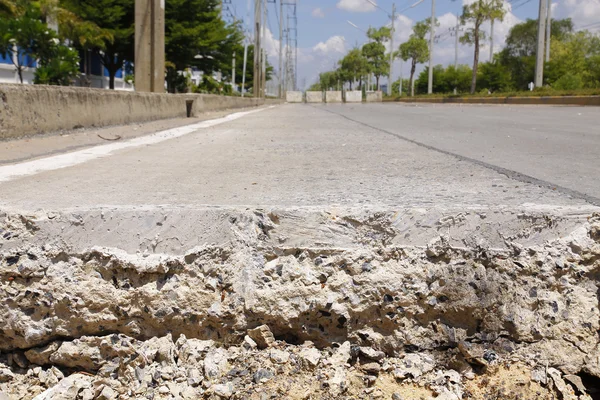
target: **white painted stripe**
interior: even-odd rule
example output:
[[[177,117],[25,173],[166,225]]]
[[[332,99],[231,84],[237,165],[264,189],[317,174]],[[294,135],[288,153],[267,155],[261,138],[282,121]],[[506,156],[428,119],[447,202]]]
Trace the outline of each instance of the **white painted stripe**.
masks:
[[[142,146],[156,144],[171,139],[176,138],[190,134],[198,130],[211,127],[235,120],[247,115],[265,110],[265,108],[235,113],[220,118],[158,132],[150,135],[140,137],[127,141],[97,146],[77,151],[36,160],[0,167],[0,182],[5,182],[20,177],[32,175],[46,171],[54,170],[69,167],[99,158],[108,156],[120,150]],[[267,108],[272,108],[275,106],[271,106]]]

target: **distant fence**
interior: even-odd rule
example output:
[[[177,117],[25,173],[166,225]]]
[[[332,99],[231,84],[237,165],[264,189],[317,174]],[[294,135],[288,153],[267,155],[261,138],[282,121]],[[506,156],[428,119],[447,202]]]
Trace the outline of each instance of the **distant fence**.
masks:
[[[383,93],[380,91],[368,91],[364,95],[362,91],[308,91],[304,92],[298,91],[288,91],[286,94],[286,102],[291,103],[308,103],[312,104],[323,103],[342,103],[383,102]]]

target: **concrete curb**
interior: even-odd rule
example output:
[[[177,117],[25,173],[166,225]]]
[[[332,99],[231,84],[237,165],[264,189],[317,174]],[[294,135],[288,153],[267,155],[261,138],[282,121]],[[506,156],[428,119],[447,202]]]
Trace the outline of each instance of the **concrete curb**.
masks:
[[[383,100],[387,102],[420,103],[447,104],[503,104],[526,105],[567,105],[590,106],[600,106],[600,96],[542,96],[540,97],[464,97],[432,98],[411,98],[389,99]]]
[[[99,127],[172,118],[197,116],[205,112],[252,107],[281,102],[277,100],[247,98],[199,94],[163,94],[117,91],[87,88],[32,85],[0,84],[0,139],[14,139],[31,135],[80,128]]]

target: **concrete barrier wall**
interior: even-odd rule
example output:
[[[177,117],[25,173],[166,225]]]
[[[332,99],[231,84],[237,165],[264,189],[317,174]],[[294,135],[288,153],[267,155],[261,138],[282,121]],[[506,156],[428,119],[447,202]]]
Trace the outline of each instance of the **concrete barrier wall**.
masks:
[[[434,103],[438,104],[445,103],[470,104],[503,104],[526,105],[567,105],[590,106],[600,106],[600,96],[549,96],[545,97],[460,97],[438,98],[417,98],[403,97],[394,101],[410,103]]]
[[[327,91],[326,94],[326,103],[341,103],[342,101],[342,92],[340,91]]]
[[[377,91],[373,92],[367,92],[366,95],[366,102],[382,102],[383,100],[383,95],[381,91]]]
[[[361,103],[362,101],[362,92],[360,91],[347,91],[346,94],[345,99],[346,103]]]
[[[86,127],[98,127],[187,116],[188,102],[191,102],[191,116],[197,116],[203,112],[259,106],[265,103],[265,99],[259,99],[197,94],[184,94],[178,95],[130,92],[83,88],[36,85],[24,85],[0,84],[0,139],[10,139],[35,134]]]
[[[306,102],[309,103],[322,103],[323,101],[323,92],[317,91],[307,91],[306,94]]]
[[[290,91],[286,92],[286,102],[291,103],[302,103],[303,101],[303,92],[299,91]]]

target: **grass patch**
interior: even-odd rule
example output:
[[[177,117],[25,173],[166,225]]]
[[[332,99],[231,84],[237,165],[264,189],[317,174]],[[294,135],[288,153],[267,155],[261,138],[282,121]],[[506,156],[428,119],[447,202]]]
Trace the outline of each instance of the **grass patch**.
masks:
[[[423,94],[415,95],[414,98],[468,98],[472,97],[485,98],[527,97],[565,96],[595,96],[600,95],[600,88],[592,89],[564,90],[556,90],[545,88],[541,88],[533,91],[522,91],[489,93],[479,93],[471,94],[467,93],[457,94]],[[411,98],[408,96],[385,96],[384,101],[394,101],[400,99]]]

